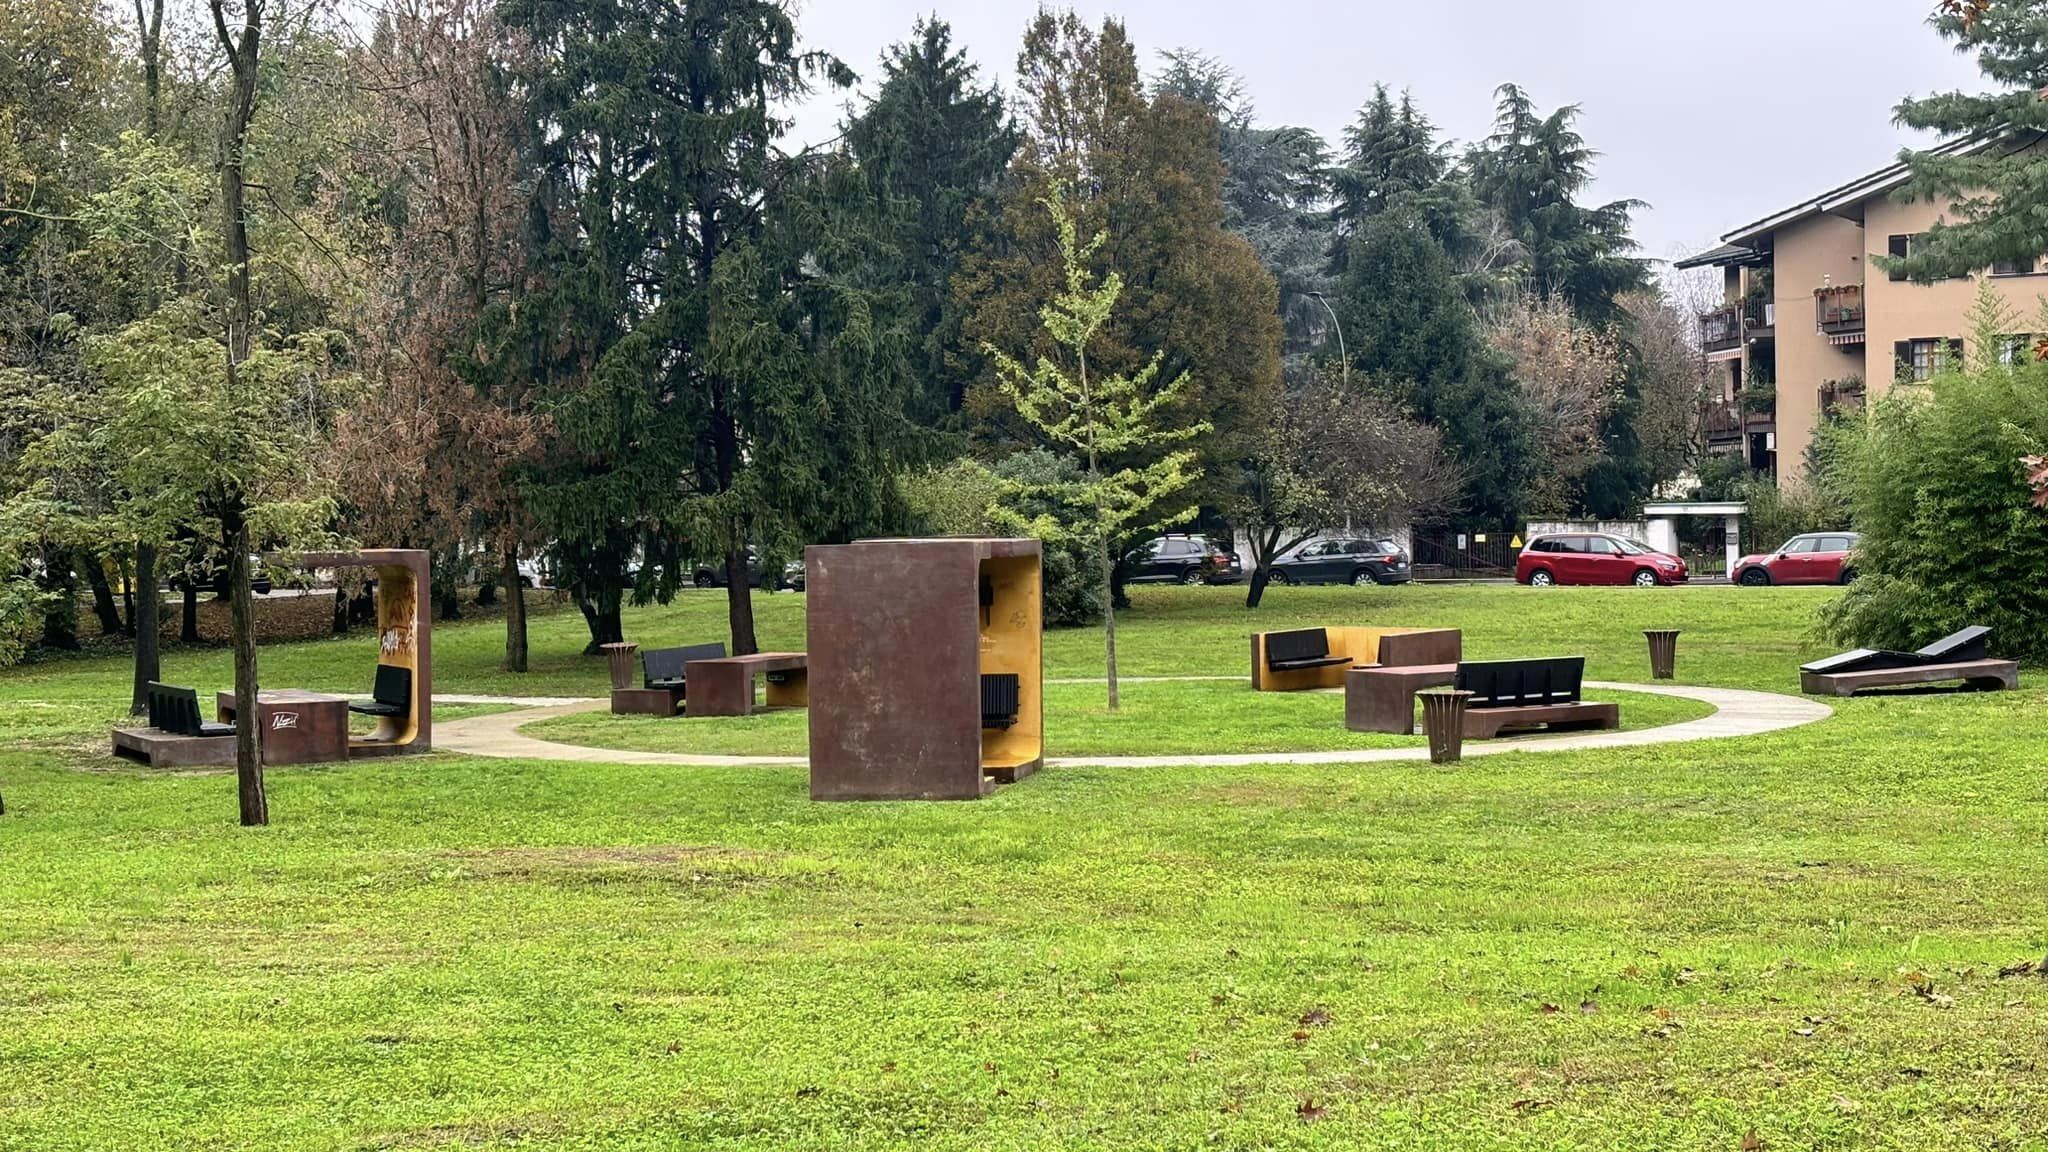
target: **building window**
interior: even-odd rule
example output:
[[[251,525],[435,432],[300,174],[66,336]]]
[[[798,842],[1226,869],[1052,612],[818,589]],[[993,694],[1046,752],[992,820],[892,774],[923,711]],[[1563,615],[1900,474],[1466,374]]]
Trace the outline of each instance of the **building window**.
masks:
[[[2013,366],[2032,362],[2035,357],[2036,338],[2031,334],[2021,333],[1999,337],[1998,360],[2002,365]]]
[[[1911,255],[1913,236],[1906,234],[1893,234],[1888,237],[1888,255],[1896,259],[1903,259]],[[1903,272],[1893,269],[1887,272],[1889,280],[1896,282],[1904,281],[1906,277]]]
[[[1938,371],[1960,362],[1963,354],[1963,342],[1958,338],[1922,338],[1896,342],[1897,377],[1900,381],[1923,382],[1932,378]]]
[[[1992,267],[1992,276],[2013,276],[2034,274],[2039,268],[2039,257],[2025,260],[2012,260],[1996,262]]]

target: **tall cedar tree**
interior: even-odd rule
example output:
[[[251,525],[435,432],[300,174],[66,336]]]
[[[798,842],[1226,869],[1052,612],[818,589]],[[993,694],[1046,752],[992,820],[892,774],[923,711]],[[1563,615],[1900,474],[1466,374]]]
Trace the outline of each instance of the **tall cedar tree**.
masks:
[[[974,221],[986,216],[986,204],[1018,144],[998,89],[977,85],[977,67],[952,47],[950,26],[935,16],[917,21],[909,40],[889,47],[882,61],[882,81],[872,101],[843,127],[846,148],[878,209],[876,227],[899,255],[895,270],[909,295],[909,320],[921,335],[917,361],[925,392],[918,414],[929,423],[958,410],[964,397],[960,378],[946,370],[945,352],[959,340],[960,316],[949,286],[970,241]]]
[[[1647,264],[1632,254],[1637,246],[1629,233],[1631,214],[1642,202],[1626,199],[1592,207],[1579,206],[1575,198],[1591,184],[1594,153],[1574,128],[1578,107],[1572,104],[1540,117],[1527,93],[1512,84],[1499,88],[1495,132],[1467,155],[1467,164],[1474,193],[1499,215],[1521,250],[1522,282],[1539,294],[1561,296],[1582,320],[1605,329],[1625,320],[1617,298],[1648,284]],[[1635,426],[1641,403],[1642,369],[1639,355],[1627,352],[1619,394],[1599,425],[1604,456],[1580,478],[1575,504],[1596,517],[1624,515],[1648,493],[1655,479],[1644,457]]]
[[[639,592],[663,597],[674,588],[687,543],[719,557],[726,578],[731,647],[740,654],[757,650],[746,556],[751,538],[775,533],[804,462],[800,450],[783,451],[811,381],[783,351],[780,334],[750,329],[779,306],[760,297],[765,275],[758,244],[781,161],[772,147],[785,126],[773,111],[821,73],[839,84],[851,78],[830,56],[800,52],[790,4],[781,0],[716,0],[679,6],[655,0],[506,0],[501,17],[534,45],[536,63],[525,76],[539,163],[534,243],[550,284],[523,307],[530,363],[555,422],[556,440],[522,492],[539,523],[552,534],[591,623],[592,645],[619,639],[625,565],[642,549]]]
[[[1098,260],[1125,285],[1118,309],[1090,346],[1091,364],[1106,374],[1134,374],[1161,352],[1163,378],[1190,377],[1167,418],[1180,425],[1209,424],[1210,431],[1190,442],[1204,476],[1193,495],[1202,505],[1222,503],[1233,464],[1247,455],[1257,430],[1269,423],[1278,396],[1281,331],[1276,284],[1244,239],[1224,229],[1224,175],[1215,117],[1198,103],[1167,93],[1147,100],[1132,47],[1121,24],[1111,18],[1094,31],[1073,14],[1041,11],[1028,30],[1019,58],[1017,108],[1023,123],[1024,142],[1004,179],[994,220],[963,263],[954,285],[964,311],[959,369],[971,376],[964,409],[969,425],[986,445],[1027,446],[1043,443],[1043,437],[1019,418],[982,348],[993,345],[1029,361],[1055,354],[1056,344],[1040,325],[1039,306],[1062,289],[1059,237],[1042,204],[1059,183],[1073,189],[1065,201],[1080,235],[1107,234]],[[1144,463],[1149,450],[1136,447],[1117,467]]]
[[[1369,217],[1352,238],[1338,304],[1353,370],[1406,405],[1420,419],[1441,429],[1444,445],[1465,475],[1463,511],[1488,525],[1506,524],[1518,517],[1529,472],[1526,419],[1505,366],[1483,342],[1475,316],[1457,282],[1451,260],[1420,219],[1399,211]]]
[[[1894,111],[1897,124],[1940,135],[1945,141],[1981,140],[1985,147],[1901,150],[1911,177],[1898,195],[1941,205],[1946,219],[1915,240],[1906,258],[1877,256],[1879,266],[1920,283],[1970,275],[2002,263],[2029,267],[2048,251],[2048,152],[2037,145],[2048,125],[2048,103],[2039,94],[2048,87],[2048,2],[2041,0],[1951,0],[1942,4],[1930,23],[1958,52],[1973,53],[1990,90],[1976,93],[1954,91],[1900,101]]]
[[[1326,191],[1327,147],[1319,135],[1305,127],[1260,125],[1239,79],[1225,64],[1185,48],[1167,53],[1167,65],[1155,82],[1155,97],[1172,95],[1203,107],[1218,121],[1220,154],[1227,170],[1223,190],[1226,228],[1247,240],[1276,283],[1289,356],[1306,353],[1330,337],[1331,326],[1321,297],[1329,290],[1330,217],[1322,209]]]

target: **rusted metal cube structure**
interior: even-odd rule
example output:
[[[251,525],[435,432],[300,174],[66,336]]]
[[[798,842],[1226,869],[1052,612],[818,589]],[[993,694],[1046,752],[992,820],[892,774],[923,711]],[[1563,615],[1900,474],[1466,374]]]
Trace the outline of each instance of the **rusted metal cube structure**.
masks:
[[[973,799],[1040,768],[1043,759],[1041,547],[1036,539],[962,538],[878,539],[806,549],[811,795],[817,800]],[[982,677],[1016,677],[1015,712],[984,728]]]
[[[431,587],[429,552],[411,549],[371,549],[363,551],[307,554],[296,557],[296,564],[307,569],[370,568],[376,575],[377,664],[404,668],[409,674],[409,700],[404,716],[380,717],[375,731],[369,736],[349,740],[349,756],[356,757],[430,751],[432,742]],[[508,594],[519,595],[521,590],[514,587]]]

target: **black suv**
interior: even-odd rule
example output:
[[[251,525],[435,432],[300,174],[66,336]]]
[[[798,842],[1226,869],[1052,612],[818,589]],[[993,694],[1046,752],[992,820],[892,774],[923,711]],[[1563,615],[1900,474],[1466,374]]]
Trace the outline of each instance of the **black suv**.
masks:
[[[1278,584],[1317,584],[1348,583],[1356,585],[1406,583],[1413,577],[1409,558],[1396,541],[1382,538],[1343,538],[1310,541],[1274,562],[1271,567],[1271,582]]]
[[[1126,581],[1134,583],[1171,582],[1191,585],[1205,583],[1232,583],[1242,578],[1242,562],[1234,552],[1202,537],[1185,535],[1168,535],[1153,539],[1127,553],[1124,559]]]

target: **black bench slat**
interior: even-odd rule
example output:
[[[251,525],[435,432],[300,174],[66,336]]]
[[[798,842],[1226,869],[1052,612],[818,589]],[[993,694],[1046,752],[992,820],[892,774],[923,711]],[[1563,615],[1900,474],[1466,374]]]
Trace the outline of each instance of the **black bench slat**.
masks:
[[[1582,687],[1584,658],[1577,656],[1477,662],[1461,662],[1457,667],[1455,688],[1473,693],[1466,703],[1468,709],[1544,706],[1579,702]]]
[[[642,654],[644,688],[682,690],[686,685],[686,665],[693,661],[725,658],[726,650],[723,643],[705,644],[646,650]]]
[[[169,685],[158,682],[148,682],[146,693],[151,727],[176,735],[199,737],[225,736],[234,734],[236,728],[230,724],[205,721],[201,718],[195,689]]]
[[[998,673],[980,675],[981,725],[984,729],[1008,729],[1017,723],[1019,707],[1020,681],[1017,673]]]
[[[1267,633],[1265,637],[1265,661],[1268,668],[1275,671],[1297,670],[1351,664],[1350,658],[1330,655],[1326,630],[1318,628]]]
[[[1927,662],[1936,664],[1963,663],[1988,659],[1988,639],[1991,629],[1985,626],[1971,626],[1962,629],[1917,650],[1915,655],[1925,658]]]
[[[351,702],[347,708],[354,713],[382,718],[408,716],[411,703],[412,673],[410,669],[394,665],[378,664],[374,681],[371,702]]]

